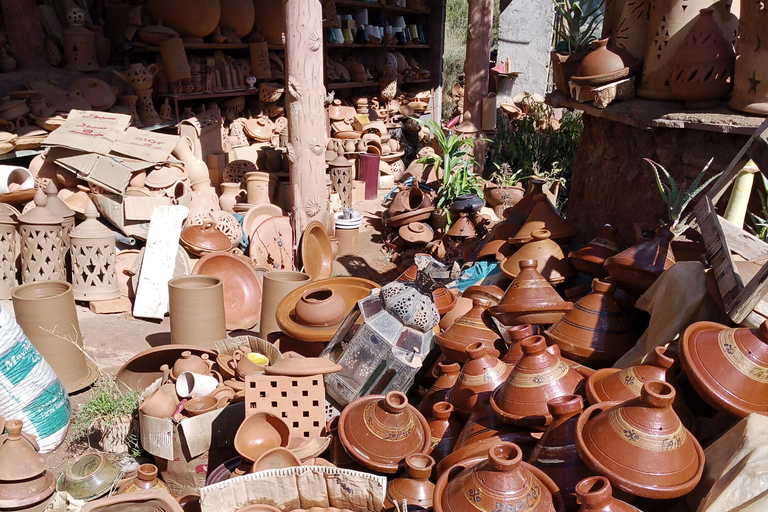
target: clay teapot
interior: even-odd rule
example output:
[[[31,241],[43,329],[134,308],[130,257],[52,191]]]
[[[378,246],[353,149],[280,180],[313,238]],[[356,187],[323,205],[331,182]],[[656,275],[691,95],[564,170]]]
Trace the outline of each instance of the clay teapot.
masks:
[[[175,380],[183,373],[187,371],[204,375],[209,375],[214,362],[209,360],[208,355],[204,354],[201,356],[195,355],[190,351],[183,351],[180,358],[176,360],[171,370],[170,376]]]
[[[240,380],[244,380],[247,375],[264,373],[266,365],[256,364],[248,355],[253,352],[247,347],[241,346],[239,349],[234,351],[232,358],[228,363],[230,367],[235,373],[236,377]]]
[[[576,485],[575,490],[578,500],[582,505],[577,512],[643,512],[637,508],[617,499],[612,496],[612,488],[608,479],[602,476],[591,476],[581,481]]]
[[[458,363],[444,361],[437,363],[435,372],[437,377],[434,382],[423,398],[418,408],[421,413],[426,417],[431,417],[433,404],[444,400],[446,395],[459,378],[461,367]]]
[[[486,346],[478,341],[465,348],[468,359],[462,368],[459,378],[456,383],[447,394],[446,398],[454,407],[457,413],[466,417],[470,414],[469,400],[473,395],[490,394],[506,380],[512,369],[499,359],[489,354]]]
[[[608,274],[603,265],[607,258],[614,256],[620,252],[619,246],[616,237],[617,229],[609,224],[605,224],[601,233],[577,251],[568,253],[568,257],[572,266],[578,271],[597,278],[606,277]]]
[[[433,497],[435,485],[429,480],[436,461],[428,455],[419,453],[407,456],[405,460],[405,475],[391,480],[387,486],[386,495],[384,505],[387,511],[398,511],[402,509],[398,506],[405,501],[408,510],[430,510],[433,505]]]
[[[122,80],[135,92],[151,89],[154,77],[157,73],[159,69],[156,64],[150,64],[149,66],[145,66],[141,63],[135,63],[130,65],[124,73],[114,70],[113,73]]]
[[[435,335],[435,342],[440,348],[446,357],[463,364],[467,359],[465,350],[467,346],[475,342],[481,342],[486,346],[490,355],[497,357],[505,346],[503,341],[496,331],[492,318],[487,310],[493,304],[490,300],[483,298],[475,298],[471,309],[464,315],[460,317],[445,332]]]

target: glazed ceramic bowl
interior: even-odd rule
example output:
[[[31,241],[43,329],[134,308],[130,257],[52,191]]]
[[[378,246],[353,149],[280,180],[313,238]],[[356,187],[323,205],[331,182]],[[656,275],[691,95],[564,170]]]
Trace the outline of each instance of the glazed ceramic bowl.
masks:
[[[235,450],[247,461],[253,463],[266,452],[276,447],[287,447],[290,439],[290,433],[289,428],[283,420],[276,416],[265,412],[258,412],[246,418],[237,430],[234,441]]]
[[[56,490],[68,492],[74,498],[88,501],[103,495],[111,489],[120,475],[120,471],[109,462],[103,454],[96,452],[89,452],[76,459],[66,467],[59,477]]]

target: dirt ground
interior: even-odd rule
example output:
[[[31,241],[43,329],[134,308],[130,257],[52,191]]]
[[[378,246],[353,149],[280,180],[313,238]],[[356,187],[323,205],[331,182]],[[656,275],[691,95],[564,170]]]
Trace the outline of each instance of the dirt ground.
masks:
[[[98,315],[91,312],[86,305],[77,303],[78,318],[86,352],[99,364],[103,376],[113,378],[121,366],[135,354],[152,347],[170,343],[169,317],[165,317],[161,323],[134,318],[130,313]],[[378,199],[353,204],[354,209],[363,213],[364,219],[360,232],[357,255],[340,257],[334,263],[334,274],[361,277],[383,284],[396,278],[396,265],[392,264],[390,255],[382,243],[380,218],[383,193]],[[46,457],[51,471],[58,475],[68,463],[88,449],[87,443],[74,443],[70,432],[64,443]],[[70,396],[74,415],[82,403],[92,394],[90,388]],[[11,300],[0,300],[0,307],[12,314],[13,308]],[[258,332],[257,326],[251,330]]]

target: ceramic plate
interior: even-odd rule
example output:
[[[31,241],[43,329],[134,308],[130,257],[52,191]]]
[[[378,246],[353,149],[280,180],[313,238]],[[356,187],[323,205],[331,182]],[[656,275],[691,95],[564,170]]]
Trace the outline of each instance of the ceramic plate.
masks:
[[[333,270],[333,260],[332,249],[330,239],[323,225],[318,221],[312,221],[307,226],[301,238],[300,249],[301,262],[304,267],[304,272],[311,276],[313,280],[324,279],[331,277]]]
[[[251,208],[245,213],[242,224],[244,234],[250,238],[255,230],[262,222],[271,217],[283,215],[282,209],[276,205],[268,204],[264,204],[260,205],[256,205]]]
[[[250,238],[249,253],[256,265],[268,267],[275,270],[291,270],[293,266],[293,233],[290,218],[277,216],[269,218],[257,226]]]

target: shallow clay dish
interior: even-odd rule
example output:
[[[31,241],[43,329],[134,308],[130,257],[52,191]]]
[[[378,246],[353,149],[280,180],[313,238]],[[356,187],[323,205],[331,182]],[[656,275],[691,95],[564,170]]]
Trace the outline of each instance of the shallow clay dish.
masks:
[[[282,209],[276,205],[270,204],[262,204],[260,205],[256,205],[249,209],[244,216],[242,224],[242,229],[246,236],[250,239],[257,227],[266,220],[272,217],[283,215]]]
[[[181,356],[182,352],[189,351],[194,355],[201,356],[206,353],[212,361],[217,357],[216,352],[199,347],[186,345],[165,345],[148,349],[135,355],[118,370],[115,380],[130,389],[142,389],[149,386],[159,378],[163,377],[163,372],[159,369],[163,365],[167,365],[170,369]]]
[[[256,265],[263,265],[276,270],[291,270],[293,266],[293,232],[290,219],[284,216],[268,218],[256,227],[249,239],[249,255]]]
[[[265,412],[257,412],[247,417],[237,430],[234,440],[234,446],[238,453],[247,461],[253,463],[266,452],[278,447],[287,447],[290,439],[290,430],[283,420],[276,416]]]
[[[301,258],[301,263],[304,267],[304,272],[311,276],[313,280],[324,279],[331,277],[333,270],[333,254],[330,239],[323,225],[317,221],[312,221],[307,225],[302,236],[299,249]]]
[[[210,253],[200,259],[193,270],[193,275],[205,275],[217,277],[221,279],[223,286],[225,318],[227,330],[244,329],[250,328],[258,322],[261,310],[262,289],[256,272],[245,257],[225,252]]]
[[[281,330],[289,336],[305,342],[327,342],[331,340],[338,329],[341,322],[325,327],[307,327],[299,322],[295,313],[295,305],[305,293],[325,288],[329,289],[344,298],[346,309],[345,317],[354,307],[357,302],[368,295],[372,289],[381,288],[378,284],[365,279],[353,277],[337,277],[311,282],[290,292],[280,303],[277,310],[276,319]]]
[[[390,224],[392,227],[399,228],[399,227],[412,222],[426,221],[435,209],[435,206],[431,206],[391,216],[386,222]]]
[[[252,467],[252,472],[255,472],[272,469],[282,469],[292,467],[301,466],[302,464],[300,460],[288,449],[283,447],[278,447],[267,451],[258,458],[254,463]]]

